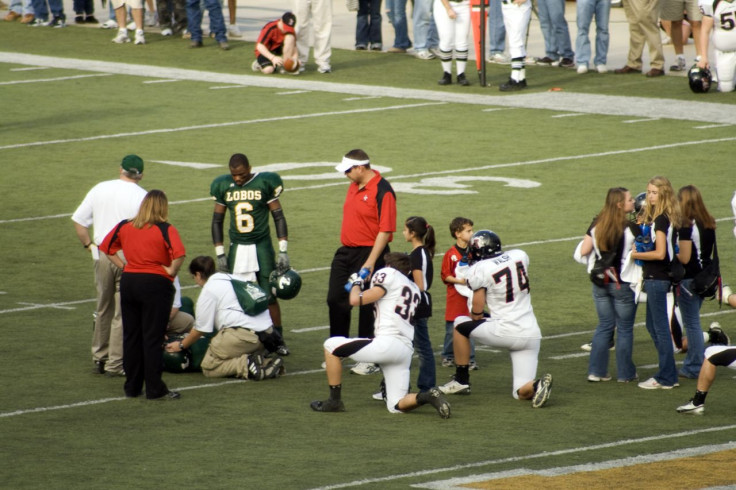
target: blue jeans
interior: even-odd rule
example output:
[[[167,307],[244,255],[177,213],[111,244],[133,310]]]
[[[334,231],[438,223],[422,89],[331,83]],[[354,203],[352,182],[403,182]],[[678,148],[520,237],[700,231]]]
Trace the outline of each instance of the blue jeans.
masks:
[[[672,386],[679,381],[674,358],[674,353],[667,310],[667,301],[666,296],[671,286],[670,281],[666,280],[645,279],[644,284],[644,290],[647,294],[646,327],[655,345],[658,355],[659,371],[653,376],[661,385]]]
[[[565,0],[539,0],[538,5],[538,12],[540,24],[545,43],[546,56],[553,59],[564,58],[574,59],[574,53],[572,49],[568,27],[565,17]]]
[[[702,328],[700,322],[700,310],[703,300],[700,296],[691,292],[693,279],[685,279],[680,284],[678,301],[682,318],[686,332],[688,347],[687,354],[679,374],[689,378],[697,378],[704,359],[704,352],[705,346]]]
[[[46,0],[33,0],[32,5],[35,13],[35,17],[42,20],[48,20],[49,8],[53,18],[58,18],[65,19],[65,15],[63,9],[63,4],[62,0],[49,0],[47,8]]]
[[[412,19],[413,23],[414,41],[414,46],[415,50],[427,50],[431,48],[436,48],[439,44],[439,39],[432,13],[432,8],[433,0],[415,0],[414,5]]]
[[[210,23],[210,30],[215,34],[215,38],[218,43],[227,41],[226,29],[222,12],[222,6],[218,0],[204,0],[204,5],[209,13]],[[186,6],[188,21],[188,30],[191,35],[191,41],[195,42],[202,41],[202,30],[201,26],[202,18],[202,12],[200,0],[187,0]]]
[[[446,329],[444,341],[442,354],[441,355],[443,359],[447,359],[454,360],[454,345],[453,341],[454,321],[446,321]],[[470,338],[471,351],[470,358],[471,362],[475,360],[475,354],[474,341]]]
[[[617,330],[617,339],[615,344],[616,352],[617,380],[622,381],[633,380],[637,375],[635,366],[632,360],[633,340],[633,330],[637,306],[634,300],[634,292],[628,283],[621,283],[619,287],[615,284],[609,284],[604,287],[593,285],[593,297],[599,320],[593,338],[588,370],[588,374],[604,377],[608,374],[609,348],[615,330]]]
[[[431,343],[428,330],[428,318],[415,319],[414,326],[414,348],[419,358],[419,372],[417,382],[417,386],[420,392],[427,391],[436,385],[436,367]]]
[[[406,0],[386,0],[386,7],[388,11],[388,15],[395,32],[394,47],[404,49],[411,47],[411,42],[408,36],[408,30],[406,12]]]
[[[489,53],[491,56],[495,54],[502,54],[505,50],[505,38],[506,34],[501,5],[501,0],[490,0],[488,14],[488,27]]]
[[[607,61],[607,55],[609,47],[609,32],[610,0],[577,0],[577,24],[578,32],[576,40],[576,46],[577,64],[587,66],[591,58],[591,46],[589,36],[589,29],[594,16],[596,25],[595,52],[594,65],[605,65]]]
[[[381,0],[359,0],[359,9],[357,13],[356,40],[356,45],[363,45],[367,47],[369,44],[382,45],[381,23],[382,19],[381,12]]]

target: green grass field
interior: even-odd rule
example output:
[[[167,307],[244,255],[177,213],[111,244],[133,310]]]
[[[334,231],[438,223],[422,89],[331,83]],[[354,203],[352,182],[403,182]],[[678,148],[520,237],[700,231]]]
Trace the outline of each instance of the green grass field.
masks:
[[[172,43],[152,42],[142,51],[111,45],[106,32],[64,29],[64,44],[56,31],[1,25],[0,44],[5,52],[150,65],[134,75],[64,67],[30,70],[27,64],[0,63],[1,105],[0,276],[0,488],[343,488],[400,488],[474,474],[597,463],[734,441],[734,371],[720,370],[703,417],[680,416],[674,409],[692,396],[696,382],[682,378],[678,390],[649,392],[631,384],[586,382],[587,357],[578,347],[590,340],[597,318],[584,268],[573,261],[572,252],[611,186],[626,186],[636,195],[653,175],[666,174],[676,187],[696,183],[719,224],[719,249],[725,283],[736,275],[731,213],[734,126],[695,124],[689,117],[645,120],[624,115],[579,114],[517,105],[463,103],[390,96],[390,89],[436,90],[436,67],[410,60],[398,70],[389,58],[336,51],[332,82],[383,86],[387,95],[367,97],[333,84],[288,89],[289,80],[325,82],[316,75],[274,78],[274,86],[234,86],[220,76],[250,74],[245,60],[253,45],[244,42],[226,54],[212,49],[193,53]],[[298,298],[282,303],[285,335],[293,354],[286,358],[287,376],[261,383],[206,379],[200,374],[164,374],[169,387],[183,391],[181,400],[172,404],[123,399],[122,381],[93,374],[89,349],[95,295],[91,261],[76,239],[69,217],[89,189],[99,181],[116,178],[121,157],[134,152],[147,162],[143,187],[164,189],[172,203],[170,220],[180,231],[190,257],[211,253],[209,184],[235,152],[245,152],[256,169],[279,171],[287,188],[281,200],[288,222],[292,265],[302,273],[304,285]],[[437,353],[444,334],[444,289],[438,277],[441,254],[453,244],[446,226],[458,214],[498,233],[507,248],[520,247],[529,253],[532,302],[544,335],[538,370],[555,375],[550,405],[537,411],[511,397],[511,371],[507,353],[479,349],[472,396],[451,398],[453,416],[445,422],[428,407],[407,415],[393,415],[370,397],[381,378],[345,375],[343,393],[347,413],[321,414],[310,411],[309,401],[327,396],[321,349],[327,330],[326,288],[332,254],[339,245],[340,218],[347,180],[331,168],[350,149],[363,148],[397,190],[399,227],[407,216],[420,214],[437,228],[439,256],[435,258],[434,315],[429,326]],[[681,77],[664,77],[659,84],[610,76],[579,77],[530,67],[536,83],[529,93],[541,95],[562,80],[568,92],[620,96],[615,103],[626,108],[628,95],[698,102]],[[642,380],[656,371],[656,351],[643,325],[644,305],[638,310],[634,357]],[[733,336],[736,332],[733,310],[708,301],[702,307],[703,327],[716,320]],[[185,79],[165,84],[159,66],[213,72],[212,81]],[[709,94],[707,101],[734,105],[733,94]],[[182,274],[186,294],[197,298],[192,279]],[[391,248],[409,251],[398,233]],[[439,385],[454,371],[438,367]],[[491,94],[476,85],[470,93]]]

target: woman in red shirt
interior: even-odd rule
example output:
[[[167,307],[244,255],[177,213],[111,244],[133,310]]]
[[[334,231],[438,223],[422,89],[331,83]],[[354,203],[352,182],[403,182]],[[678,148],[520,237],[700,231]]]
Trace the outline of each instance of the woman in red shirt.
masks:
[[[120,285],[120,296],[123,325],[123,365],[126,376],[124,388],[127,397],[136,397],[142,394],[144,380],[147,399],[178,399],[180,394],[169,390],[162,379],[162,346],[174,295],[173,281],[185,257],[185,250],[177,230],[168,223],[168,202],[163,190],[151,190],[145,197],[135,218],[121,222],[107,235],[99,248],[110,257],[112,262],[123,270]]]

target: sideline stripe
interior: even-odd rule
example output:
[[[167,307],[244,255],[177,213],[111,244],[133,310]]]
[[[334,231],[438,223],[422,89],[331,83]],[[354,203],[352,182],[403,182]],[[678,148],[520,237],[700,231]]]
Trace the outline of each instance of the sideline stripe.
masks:
[[[143,72],[150,78],[176,78],[193,81],[222,84],[229,83],[269,89],[299,89],[332,93],[368,96],[383,96],[402,99],[427,100],[448,103],[457,103],[486,106],[497,106],[537,110],[542,108],[547,110],[648,118],[655,114],[662,118],[691,122],[720,123],[736,124],[736,114],[733,110],[733,105],[724,103],[624,96],[616,96],[567,92],[528,93],[504,96],[415,89],[405,89],[396,87],[363,85],[278,77],[261,77],[254,75],[241,75],[145,65],[35,55],[27,53],[7,52],[0,51],[0,62],[110,73],[140,77]]]
[[[600,472],[605,470],[627,468],[640,465],[648,465],[653,463],[673,461],[696,457],[700,459],[706,459],[707,455],[736,449],[736,441],[722,444],[679,449],[675,451],[624,458],[597,463],[591,463],[537,470],[533,470],[522,468],[492,473],[480,474],[466,477],[462,477],[420,484],[410,485],[415,488],[451,490],[467,490],[467,484],[480,484],[487,483],[492,480],[508,479],[509,486],[518,483],[509,479],[519,477],[542,477],[551,478],[582,473],[587,473],[589,478],[596,478],[590,472]]]
[[[62,77],[42,79],[22,80],[12,81],[0,82],[0,85],[11,85],[31,83],[39,83],[68,80],[86,78],[96,77],[100,77],[113,76],[109,73],[103,73],[101,74],[94,74],[78,75]]]
[[[307,114],[282,116],[256,119],[197,125],[174,128],[166,128],[132,132],[75,138],[24,143],[0,146],[0,150],[21,148],[78,142],[82,142],[138,136],[143,136],[166,133],[207,129],[252,124],[304,119],[338,115],[346,115],[404,109],[438,105],[444,105],[444,102],[422,102],[424,103],[407,104],[373,108],[357,109],[341,111],[323,112]]]
[[[399,474],[335,484],[316,488],[311,490],[328,490],[359,486],[375,483],[386,482],[407,478],[412,478],[446,472],[493,465],[518,462],[584,452],[619,447],[629,445],[691,436],[700,434],[732,430],[736,429],[736,424],[718,427],[714,427],[654,436],[650,436],[634,439],[625,439],[608,443],[564,449],[555,451],[549,451],[521,456],[517,456],[493,460],[489,460],[446,467],[423,470],[403,474]]]

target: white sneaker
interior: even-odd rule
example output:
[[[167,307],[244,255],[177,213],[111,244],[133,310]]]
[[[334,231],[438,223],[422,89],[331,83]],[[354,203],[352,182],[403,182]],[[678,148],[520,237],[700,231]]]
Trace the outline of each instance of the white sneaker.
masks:
[[[734,293],[732,293],[732,289],[728,286],[723,286],[721,289],[720,298],[718,299],[722,299],[722,302],[728,304],[728,300],[729,296]]]
[[[378,390],[378,391],[372,394],[372,399],[375,400],[380,401],[384,401],[383,393],[382,390]]]
[[[656,379],[652,377],[647,380],[643,382],[638,383],[638,386],[643,389],[653,390],[658,389],[671,389],[679,386],[679,383],[675,383],[674,385],[670,386],[660,384]]]
[[[677,407],[676,411],[679,413],[692,414],[703,414],[704,410],[704,404],[698,405],[694,405],[692,398],[687,404]]]
[[[173,35],[173,32],[171,28],[166,28],[161,31],[161,35],[165,37],[168,37]]]
[[[608,69],[606,65],[604,64],[599,64],[601,65],[596,65],[596,69],[598,73],[604,74],[608,72]]]
[[[257,60],[254,60],[252,64],[251,65],[251,70],[255,72],[257,72],[261,71],[261,67]]]
[[[417,50],[414,55],[417,59],[428,60],[435,59],[436,57],[433,53],[428,50]]]
[[[577,68],[577,73],[580,74],[585,74],[588,72],[588,68],[587,65],[578,65]]]
[[[507,65],[511,63],[510,58],[504,54],[502,53],[495,53],[489,57],[488,56],[487,61],[491,63],[502,64]]]
[[[590,373],[586,379],[590,382],[604,382],[609,381],[613,378],[607,375],[602,377],[591,374]]]
[[[479,369],[478,365],[477,364],[474,360],[471,360],[469,363],[469,371],[474,371]]]
[[[677,55],[676,61],[675,65],[670,66],[670,71],[678,72],[682,72],[686,71],[687,67],[686,66],[686,59],[684,55]]]
[[[437,58],[440,58],[441,56],[441,51],[438,47],[434,47],[429,49],[430,53],[434,54]]]
[[[380,367],[374,363],[360,362],[356,364],[351,368],[351,373],[361,375],[369,375],[374,374],[380,371]]]
[[[455,367],[455,365],[454,360],[444,358],[446,359],[442,359],[441,364],[442,367],[450,368]]]
[[[135,38],[134,43],[137,45],[141,45],[145,44],[144,30],[137,30],[135,33]]]
[[[99,27],[103,29],[117,29],[118,25],[116,21],[112,19],[110,19],[105,22],[101,24],[100,25]]]
[[[135,31],[136,29],[136,25],[134,21],[132,21],[128,23],[126,27],[128,29],[126,30]]]
[[[444,394],[451,394],[468,395],[472,392],[469,384],[464,384],[460,383],[454,378],[449,382],[437,388]]]
[[[227,33],[228,37],[242,37],[242,33],[237,25],[238,24],[230,24],[228,27]]]
[[[552,380],[552,375],[547,372],[540,380],[534,395],[532,399],[532,408],[540,408],[546,404],[549,399],[551,394]]]
[[[122,31],[119,31],[117,36],[111,41],[118,44],[120,44],[126,43],[130,42],[130,37],[129,39],[127,32],[124,30],[120,30]]]
[[[586,352],[591,352],[592,350],[592,341],[591,343],[587,343],[580,346],[581,350],[585,351]]]
[[[332,73],[331,72],[331,66],[329,65],[323,65],[319,66],[317,71],[322,74]],[[301,65],[299,69],[300,72],[303,72],[305,69],[304,65]]]
[[[152,27],[156,26],[157,23],[156,12],[154,12],[148,11],[147,13],[146,11],[144,18],[144,22],[145,26]]]

